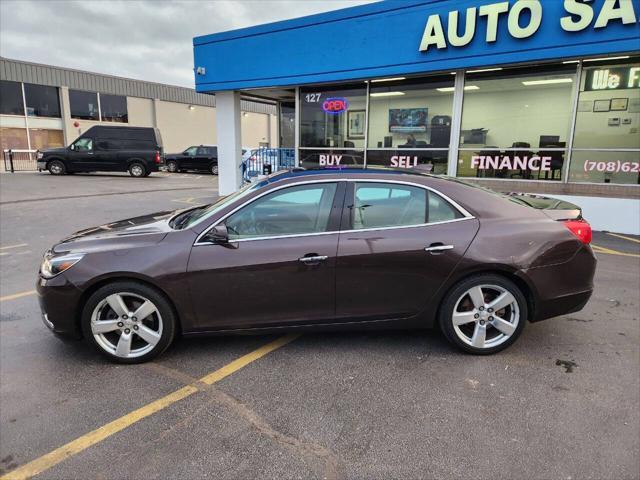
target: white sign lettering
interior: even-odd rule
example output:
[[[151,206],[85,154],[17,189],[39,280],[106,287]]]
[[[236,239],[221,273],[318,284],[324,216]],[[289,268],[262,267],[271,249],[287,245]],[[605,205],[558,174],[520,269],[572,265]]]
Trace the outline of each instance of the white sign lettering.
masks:
[[[390,158],[391,166],[394,167],[407,168],[411,168],[417,166],[418,162],[418,156],[393,156]]]
[[[471,156],[471,167],[482,170],[491,169],[499,170],[503,169],[512,170],[551,171],[551,157],[541,157],[537,156],[527,157],[523,157],[515,156],[512,158],[508,156]]]
[[[512,5],[507,0],[478,7],[468,7],[462,16],[459,10],[450,11],[446,18],[446,30],[439,14],[430,15],[427,20],[419,48],[420,52],[427,52],[430,48],[445,49],[449,46],[463,47],[471,43],[475,37],[478,25],[486,24],[485,41],[489,43],[498,41],[498,28],[502,18],[506,16],[508,31],[510,36],[517,39],[524,39],[533,36],[540,28],[543,17],[543,7],[540,0],[519,0]],[[594,0],[564,0],[564,9],[568,15],[560,18],[560,25],[563,30],[569,32],[579,32],[593,25],[594,29],[606,28],[610,23],[620,22],[625,25],[635,24],[637,19],[633,0],[604,0],[598,12],[590,3]],[[465,25],[459,25],[462,17]]]
[[[319,157],[319,165],[322,166],[339,166],[342,158],[342,155],[336,155],[320,154]]]

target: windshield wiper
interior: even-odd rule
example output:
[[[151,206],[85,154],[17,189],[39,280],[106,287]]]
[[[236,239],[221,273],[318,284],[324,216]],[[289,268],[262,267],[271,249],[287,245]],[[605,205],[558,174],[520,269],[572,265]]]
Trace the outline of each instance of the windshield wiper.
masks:
[[[192,217],[194,213],[200,211],[208,206],[204,205],[189,210],[177,215],[172,221],[170,226],[175,229],[179,230],[183,228],[189,221]]]

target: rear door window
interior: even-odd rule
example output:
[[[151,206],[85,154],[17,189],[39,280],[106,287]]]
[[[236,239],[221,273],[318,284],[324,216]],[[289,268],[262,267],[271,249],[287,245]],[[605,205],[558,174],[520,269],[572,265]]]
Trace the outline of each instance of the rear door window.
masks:
[[[355,184],[353,206],[351,210],[351,218],[352,228],[356,230],[364,229],[413,226],[454,220],[462,217],[462,214],[443,198],[437,194],[420,187],[400,184],[363,182]]]

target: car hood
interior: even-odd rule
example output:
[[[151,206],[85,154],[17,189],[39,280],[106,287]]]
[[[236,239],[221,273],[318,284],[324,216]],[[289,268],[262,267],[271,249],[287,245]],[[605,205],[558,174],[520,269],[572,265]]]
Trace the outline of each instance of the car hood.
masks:
[[[55,154],[59,154],[66,153],[67,149],[66,147],[62,147],[58,148],[55,148],[40,150],[43,154],[48,155]]]
[[[72,251],[80,251],[87,252],[107,247],[116,249],[129,247],[133,244],[144,243],[154,244],[160,242],[169,232],[173,231],[169,224],[169,220],[178,213],[183,210],[165,211],[143,216],[118,221],[95,227],[89,228],[79,231],[64,239],[52,249],[56,253]]]

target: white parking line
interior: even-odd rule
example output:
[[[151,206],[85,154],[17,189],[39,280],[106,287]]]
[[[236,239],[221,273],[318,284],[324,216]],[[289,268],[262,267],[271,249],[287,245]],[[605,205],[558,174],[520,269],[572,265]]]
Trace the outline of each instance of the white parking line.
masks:
[[[23,244],[18,244],[6,246],[0,247],[0,250],[5,250],[10,249],[24,247],[29,245],[25,243],[21,243]]]

